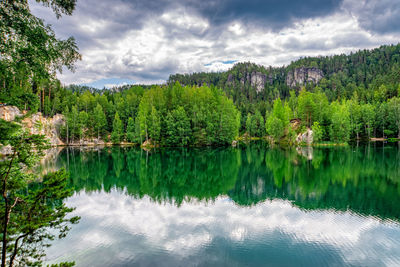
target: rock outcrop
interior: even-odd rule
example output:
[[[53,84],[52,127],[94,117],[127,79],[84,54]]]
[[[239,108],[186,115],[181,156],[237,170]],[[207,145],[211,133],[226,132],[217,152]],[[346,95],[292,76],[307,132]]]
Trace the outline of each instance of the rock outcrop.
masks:
[[[39,112],[29,117],[22,120],[22,123],[25,128],[28,129],[31,134],[42,134],[46,136],[49,140],[52,146],[64,145],[64,143],[60,140],[59,136],[60,128],[65,123],[63,115],[57,114],[51,118],[42,117],[44,116]]]
[[[308,144],[308,145],[313,143],[313,132],[312,130],[308,128],[304,133],[301,133],[297,136],[296,141],[298,143],[304,143]]]
[[[0,119],[2,119],[8,121],[13,121],[16,117],[21,116],[23,115],[17,107],[13,106],[1,106],[0,109]]]
[[[249,83],[251,87],[255,88],[256,92],[259,93],[263,91],[268,80],[272,85],[273,80],[272,76],[267,76],[266,74],[259,72],[254,71],[252,72],[246,72],[240,80],[241,87],[245,85],[245,83]],[[226,83],[228,85],[233,85],[236,83],[232,74],[229,74]]]
[[[295,68],[295,69],[288,72],[286,79],[286,84],[290,87],[295,87],[299,85],[303,85],[308,83],[311,82],[315,84],[317,84],[324,76],[323,72],[319,69],[314,67],[308,68],[310,67],[301,67],[299,68]]]
[[[26,129],[32,134],[42,134],[46,136],[49,140],[52,146],[64,145],[64,143],[60,140],[59,135],[59,131],[61,126],[65,123],[63,115],[57,114],[51,118],[42,117],[44,116],[39,112],[38,112],[22,120],[22,126]],[[9,121],[13,121],[16,117],[24,115],[17,107],[13,106],[2,106],[0,109],[0,118]]]
[[[265,85],[267,78],[268,77],[264,74],[259,72],[253,72],[251,75],[250,82],[251,80],[251,86],[255,88],[257,93],[258,93],[264,90]]]

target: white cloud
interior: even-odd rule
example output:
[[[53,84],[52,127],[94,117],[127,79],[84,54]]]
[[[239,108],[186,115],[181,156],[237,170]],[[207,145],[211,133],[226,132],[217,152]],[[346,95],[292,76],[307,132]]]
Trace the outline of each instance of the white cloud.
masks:
[[[360,49],[376,47],[382,44],[398,43],[400,35],[392,31],[370,32],[365,26],[365,18],[360,19],[360,14],[371,14],[371,6],[377,6],[376,2],[364,1],[365,8],[356,8],[353,0],[346,0],[336,13],[324,16],[298,20],[277,31],[271,29],[256,20],[244,22],[233,18],[231,23],[212,25],[209,20],[190,9],[179,6],[163,10],[159,15],[148,16],[144,19],[140,19],[140,10],[135,10],[123,1],[109,10],[110,14],[121,14],[117,17],[99,16],[99,8],[91,10],[86,2],[79,1],[75,14],[71,17],[64,17],[58,21],[44,8],[32,2],[33,11],[53,24],[57,34],[64,37],[75,34],[84,59],[77,63],[76,73],[66,72],[59,76],[63,83],[87,83],[106,78],[116,77],[134,80],[138,83],[148,83],[164,81],[170,74],[226,70],[230,65],[217,63],[226,60],[249,61],[265,65],[280,66],[300,57],[346,53]],[[132,17],[134,11],[138,18]]]
[[[182,258],[196,257],[197,251],[204,249],[217,239],[229,240],[233,243],[245,245],[249,242],[262,242],[267,235],[272,247],[280,242],[273,233],[290,237],[293,243],[311,243],[318,247],[331,246],[336,250],[346,263],[360,265],[379,262],[400,264],[400,255],[392,252],[400,249],[399,232],[399,225],[389,222],[382,222],[373,217],[362,217],[348,212],[320,211],[304,211],[292,206],[290,202],[281,200],[267,201],[251,208],[237,206],[226,197],[221,197],[211,204],[195,201],[183,203],[180,207],[167,203],[155,203],[148,198],[134,199],[113,189],[111,193],[100,192],[88,194],[81,192],[70,199],[67,205],[77,207],[75,214],[82,217],[82,222],[74,227],[67,239],[60,241],[50,248],[48,254],[51,260],[60,256],[59,250],[68,258],[72,258],[79,263],[83,259],[79,254],[84,250],[86,259],[93,259],[100,247],[106,246],[111,249],[121,249],[125,254],[127,248],[121,248],[122,243],[135,244],[135,249],[129,250],[130,256],[133,260],[145,251],[146,257],[150,257],[153,249]],[[394,236],[385,234],[396,228]],[[112,256],[110,260],[119,261],[118,257]]]

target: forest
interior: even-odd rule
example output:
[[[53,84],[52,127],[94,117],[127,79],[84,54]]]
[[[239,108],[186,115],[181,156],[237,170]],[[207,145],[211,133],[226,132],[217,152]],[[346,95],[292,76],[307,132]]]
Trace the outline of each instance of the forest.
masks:
[[[58,113],[65,115],[67,124],[61,130],[61,135],[66,143],[75,143],[81,140],[101,139],[107,142],[119,143],[123,142],[140,143],[150,141],[154,144],[164,146],[196,146],[229,144],[240,136],[261,138],[267,136],[270,142],[294,144],[299,133],[312,129],[315,142],[345,143],[351,140],[368,140],[372,138],[400,138],[400,44],[384,46],[371,50],[361,50],[355,53],[323,57],[312,57],[302,58],[293,62],[286,67],[265,67],[250,63],[237,63],[227,72],[182,74],[171,75],[166,85],[142,86],[136,85],[106,90],[74,85],[64,87],[56,80],[27,78],[23,67],[17,68],[15,73],[2,72],[1,81],[0,101],[33,112],[41,111],[45,116],[52,116]],[[289,72],[299,67],[316,68],[322,71],[325,76],[317,83],[309,82],[290,87],[286,81]],[[245,77],[254,73],[264,74],[267,79],[262,90],[258,90]],[[293,121],[299,121],[300,125],[293,127]]]

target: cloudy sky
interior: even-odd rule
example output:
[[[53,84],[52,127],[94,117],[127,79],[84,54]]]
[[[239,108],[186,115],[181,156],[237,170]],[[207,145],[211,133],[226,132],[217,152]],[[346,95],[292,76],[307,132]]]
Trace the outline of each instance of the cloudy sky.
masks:
[[[114,189],[107,193],[103,191],[86,193],[82,190],[67,201],[68,206],[77,207],[73,214],[81,217],[80,223],[73,226],[71,231],[65,239],[55,242],[47,251],[47,261],[76,261],[77,266],[150,266],[160,262],[165,266],[205,266],[209,265],[228,266],[257,265],[257,261],[277,266],[299,265],[332,266],[399,266],[400,231],[397,224],[389,221],[383,221],[371,216],[364,217],[350,212],[339,212],[318,210],[312,211],[305,211],[293,206],[289,201],[277,200],[265,201],[251,208],[238,206],[226,196],[220,196],[214,202],[185,201],[178,207],[170,203],[159,203],[146,197],[137,199],[125,193]]]
[[[400,40],[400,1],[395,0],[219,0],[77,0],[76,10],[72,16],[65,16],[57,20],[52,11],[30,0],[32,12],[54,26],[55,33],[61,38],[75,36],[83,59],[77,63],[75,73],[66,71],[58,76],[64,84],[88,84],[98,87],[109,86],[127,83],[161,83],[168,79],[169,74],[227,70],[236,62],[249,61],[264,65],[280,66],[285,65],[302,56],[313,56],[346,53],[360,49],[377,47],[383,44],[397,44]]]

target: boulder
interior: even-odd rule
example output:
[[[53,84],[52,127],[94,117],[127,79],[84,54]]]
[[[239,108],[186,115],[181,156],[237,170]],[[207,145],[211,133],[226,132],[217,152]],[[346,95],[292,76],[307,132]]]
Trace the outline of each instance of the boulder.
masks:
[[[9,106],[5,105],[7,106],[1,106],[0,109],[0,119],[3,119],[7,121],[13,121],[16,117],[21,116],[23,115],[19,109],[17,107],[13,106]]]
[[[7,145],[5,146],[0,144],[0,156],[4,155],[8,155],[12,153],[13,153],[11,145]]]

